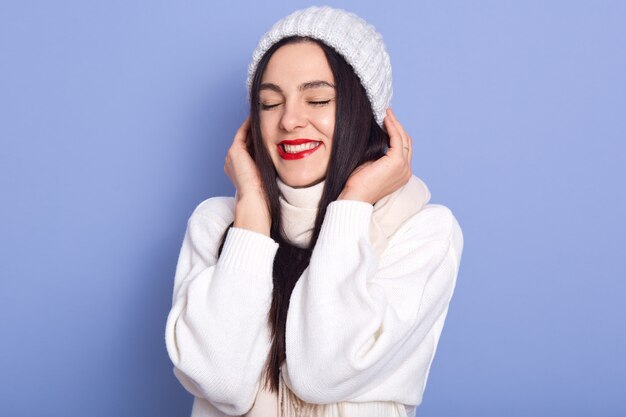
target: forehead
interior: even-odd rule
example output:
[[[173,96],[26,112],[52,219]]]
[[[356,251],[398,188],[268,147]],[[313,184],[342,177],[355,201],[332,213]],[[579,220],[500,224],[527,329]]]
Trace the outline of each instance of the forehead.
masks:
[[[318,80],[327,81],[329,84],[334,85],[334,77],[323,50],[320,46],[313,42],[301,42],[303,43],[288,44],[281,47],[274,52],[267,65],[262,78],[262,83],[269,83],[277,85],[282,89],[292,89],[296,90],[300,84],[313,80]]]

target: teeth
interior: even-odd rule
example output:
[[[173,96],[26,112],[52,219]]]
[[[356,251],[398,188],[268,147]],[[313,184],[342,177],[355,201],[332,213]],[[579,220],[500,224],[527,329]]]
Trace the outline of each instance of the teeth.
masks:
[[[312,149],[318,146],[320,142],[309,142],[304,144],[296,145],[288,145],[284,144],[282,145],[285,152],[290,153],[296,153]]]

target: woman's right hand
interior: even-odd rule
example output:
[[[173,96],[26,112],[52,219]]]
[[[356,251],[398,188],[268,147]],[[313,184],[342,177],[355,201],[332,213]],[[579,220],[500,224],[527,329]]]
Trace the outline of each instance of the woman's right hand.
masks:
[[[264,191],[259,171],[247,148],[246,139],[248,135],[250,123],[250,116],[248,116],[236,132],[234,139],[225,159],[224,170],[236,189],[237,202],[243,197],[250,198],[264,198]]]
[[[236,209],[234,226],[249,229],[269,236],[271,221],[265,192],[259,171],[248,150],[246,141],[249,131],[250,117],[249,115],[236,132],[234,139],[225,159],[224,170],[236,189]]]

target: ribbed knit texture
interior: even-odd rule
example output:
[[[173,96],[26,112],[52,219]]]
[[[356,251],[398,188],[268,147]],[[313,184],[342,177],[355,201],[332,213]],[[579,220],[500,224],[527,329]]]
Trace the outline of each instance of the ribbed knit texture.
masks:
[[[369,241],[370,225],[373,209],[373,205],[360,201],[342,200],[332,202],[328,205],[325,220],[320,231],[319,240],[329,240],[335,243],[345,241],[351,241],[362,238]]]
[[[286,361],[280,369],[284,392],[308,404],[334,404],[328,407],[313,407],[325,417],[394,416],[405,408],[409,417],[421,402],[427,379],[455,286],[463,248],[463,233],[451,210],[443,205],[428,204],[400,224],[389,239],[387,248],[379,256],[371,238],[373,206],[363,202],[340,200],[328,205],[320,236],[311,256],[310,264],[293,288],[286,325]],[[278,246],[270,237],[245,229],[230,229],[218,260],[217,253],[221,237],[234,217],[233,198],[216,197],[203,201],[190,216],[177,263],[172,302],[165,329],[165,340],[168,354],[174,366],[174,374],[184,388],[195,396],[191,417],[221,417],[245,414],[253,408],[261,387],[259,383],[270,351],[270,329],[267,321],[273,285],[270,267]],[[409,203],[400,193],[387,201],[387,217],[392,217],[398,207]]]
[[[278,244],[264,235],[244,229],[233,227],[228,231],[222,253],[217,263],[221,267],[236,271],[242,270],[247,273],[263,277],[272,276],[273,258],[278,249]]]
[[[252,59],[249,65],[246,83],[249,100],[252,82],[258,63],[268,49],[275,43],[283,38],[296,35],[311,37],[322,41],[340,53],[353,68],[367,92],[377,122],[382,128],[386,110],[389,106],[393,94],[392,87],[392,75],[390,58],[386,50],[382,37],[373,26],[355,14],[344,10],[325,6],[321,7],[313,6],[308,8],[296,11],[275,23],[270,30],[263,35],[252,55]]]

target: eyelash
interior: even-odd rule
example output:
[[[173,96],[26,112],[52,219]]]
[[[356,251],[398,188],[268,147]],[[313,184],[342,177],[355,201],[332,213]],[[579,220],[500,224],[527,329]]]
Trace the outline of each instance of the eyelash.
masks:
[[[320,101],[310,101],[309,104],[311,104],[314,106],[323,106],[329,103],[332,100],[328,99],[330,100]],[[267,104],[260,103],[261,105],[261,109],[264,110],[269,110],[279,105],[280,104],[270,105],[265,105]]]

